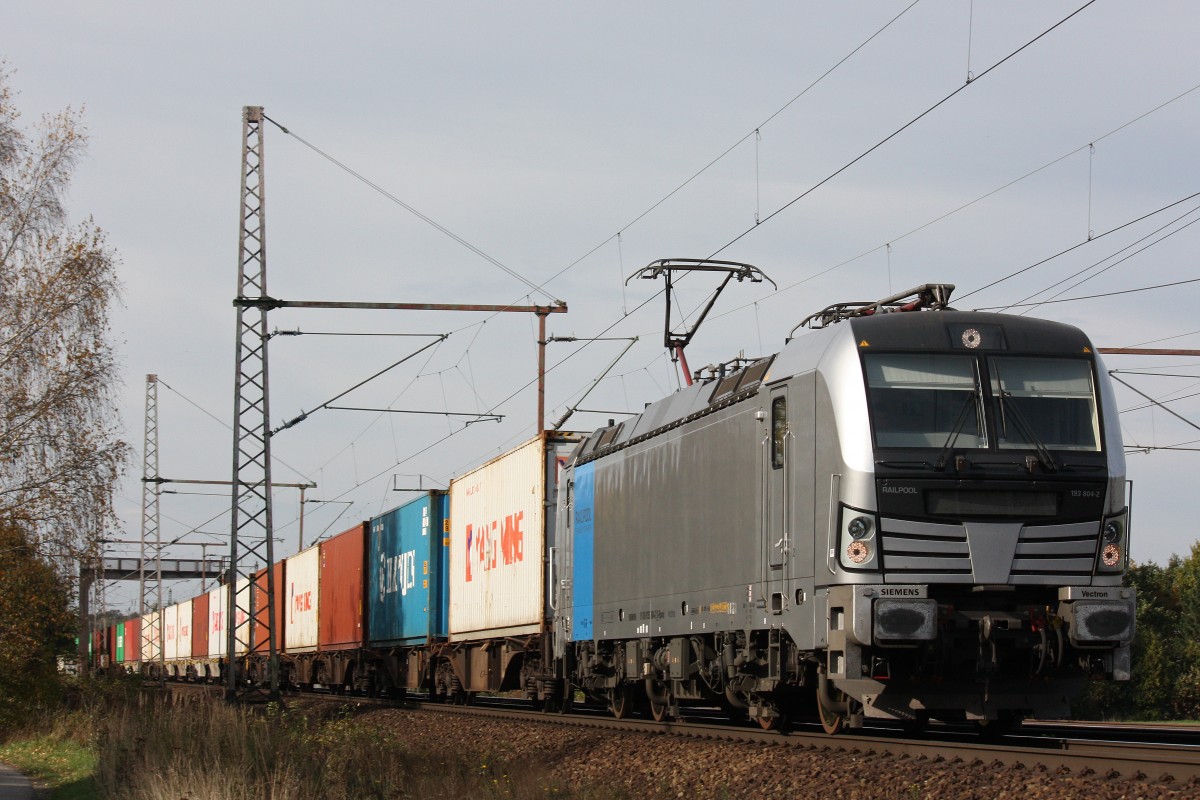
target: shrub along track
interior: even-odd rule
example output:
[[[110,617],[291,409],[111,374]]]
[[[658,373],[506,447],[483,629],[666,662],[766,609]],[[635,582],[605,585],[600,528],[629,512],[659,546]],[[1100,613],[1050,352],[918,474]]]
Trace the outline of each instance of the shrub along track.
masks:
[[[562,786],[606,786],[620,796],[689,798],[776,796],[839,798],[1018,798],[1025,800],[1066,797],[1107,798],[1192,798],[1200,795],[1200,743],[1152,743],[1152,728],[1121,726],[1126,741],[1112,740],[1112,729],[1101,727],[1101,736],[1089,737],[1086,727],[1035,726],[993,744],[961,729],[934,727],[917,739],[895,730],[879,729],[834,737],[803,728],[782,733],[705,721],[656,722],[639,719],[616,719],[588,706],[573,714],[549,714],[502,705],[490,707],[482,697],[471,707],[409,701],[401,705],[359,697],[307,694],[286,697],[288,706],[337,704],[355,710],[366,723],[403,731],[421,746],[443,742],[457,750],[517,763],[540,762]],[[174,684],[185,696],[198,687]]]

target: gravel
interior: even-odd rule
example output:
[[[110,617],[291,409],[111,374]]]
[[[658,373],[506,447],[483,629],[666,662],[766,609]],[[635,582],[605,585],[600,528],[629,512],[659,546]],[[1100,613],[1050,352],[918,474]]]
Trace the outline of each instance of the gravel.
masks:
[[[566,788],[585,797],[675,798],[772,798],[840,800],[951,798],[969,800],[1034,800],[1068,798],[1096,800],[1200,797],[1200,782],[1175,785],[1091,776],[1078,777],[1041,768],[1021,769],[1004,766],[885,755],[866,755],[779,745],[707,741],[652,733],[614,732],[538,722],[510,721],[448,713],[386,709],[367,712],[363,717],[399,732],[416,747],[451,747],[459,751],[544,771],[549,787]]]

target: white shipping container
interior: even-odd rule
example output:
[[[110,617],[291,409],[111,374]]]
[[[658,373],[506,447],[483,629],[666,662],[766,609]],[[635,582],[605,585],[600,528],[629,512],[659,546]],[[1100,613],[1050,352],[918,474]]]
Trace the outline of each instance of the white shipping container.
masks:
[[[190,659],[192,651],[192,599],[177,604],[176,637],[176,650],[174,658],[186,661]]]
[[[228,618],[228,592],[226,586],[219,586],[208,593],[209,600],[208,625],[208,657],[214,659],[224,657],[226,653],[227,643],[227,635],[226,622]]]
[[[235,621],[235,656],[245,655],[249,651],[251,632],[251,579],[247,577],[239,577],[236,584],[235,608],[231,614]]]
[[[292,653],[315,650],[318,646],[319,580],[320,555],[319,546],[313,546],[287,559],[284,571],[286,584],[284,618],[286,652]]]
[[[450,586],[449,631],[452,642],[541,631],[545,616],[543,559],[545,554],[547,478],[553,495],[557,475],[557,451],[565,451],[575,443],[551,443],[549,456],[541,435],[451,482],[450,491]]]
[[[160,652],[160,630],[159,626],[160,614],[157,610],[142,616],[141,633],[142,638],[141,647],[141,661],[158,661]]]
[[[164,636],[163,637],[164,658],[169,661],[177,658],[178,630],[177,622],[178,612],[178,605],[171,605],[164,610],[162,615]]]

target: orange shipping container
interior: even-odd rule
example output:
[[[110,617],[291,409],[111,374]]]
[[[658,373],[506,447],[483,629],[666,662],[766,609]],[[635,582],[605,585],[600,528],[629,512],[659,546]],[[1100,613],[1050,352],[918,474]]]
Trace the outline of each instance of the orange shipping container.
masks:
[[[320,544],[319,619],[319,647],[321,651],[357,648],[363,644],[365,627],[363,601],[367,522],[364,522]]]
[[[205,593],[193,598],[191,602],[192,614],[191,657],[203,659],[208,657],[209,609],[209,594]]]
[[[141,617],[136,617],[124,622],[125,630],[125,634],[124,659],[125,663],[135,663],[140,661],[141,639]]]

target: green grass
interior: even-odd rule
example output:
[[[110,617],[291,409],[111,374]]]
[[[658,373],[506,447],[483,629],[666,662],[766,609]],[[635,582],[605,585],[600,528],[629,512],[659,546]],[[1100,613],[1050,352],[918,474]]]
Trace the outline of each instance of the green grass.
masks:
[[[95,753],[88,747],[70,738],[64,738],[54,733],[24,738],[18,738],[0,746],[0,760],[10,764],[24,773],[35,777],[51,787],[53,800],[92,800],[100,797],[92,778],[97,762]]]

